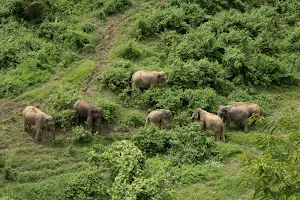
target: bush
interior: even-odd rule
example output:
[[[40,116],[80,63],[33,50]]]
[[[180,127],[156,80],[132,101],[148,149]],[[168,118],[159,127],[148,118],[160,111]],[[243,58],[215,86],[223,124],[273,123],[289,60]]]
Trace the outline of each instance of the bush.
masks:
[[[119,57],[123,58],[124,59],[135,60],[141,57],[142,55],[142,51],[141,51],[139,46],[138,46],[137,42],[133,41],[129,41],[124,44],[120,45],[115,51],[117,52],[115,54]]]
[[[178,32],[179,33],[184,33],[188,30],[188,26],[184,20],[184,12],[182,8],[169,7],[169,8],[157,10],[153,10],[150,14],[147,14],[139,20],[137,22],[135,26],[136,26],[136,30],[137,36],[144,36],[142,37],[150,36],[155,34],[160,33],[166,30],[174,30]]]
[[[121,125],[121,129],[124,130],[130,130],[130,129],[139,127],[145,124],[145,116],[140,113],[136,112],[127,112],[125,116],[121,117],[123,118],[119,120],[119,122]]]
[[[19,20],[24,19],[30,22],[38,23],[42,21],[44,17],[44,6],[42,2],[33,0],[16,0],[18,1],[14,1],[14,2],[10,9],[11,9],[11,14],[17,17],[18,19]]]
[[[75,143],[88,143],[92,141],[93,139],[93,137],[90,131],[85,129],[85,128],[81,126],[77,126],[72,128],[72,141]]]
[[[109,70],[107,70],[101,75],[100,82],[101,87],[106,88],[119,93],[123,90],[128,87],[130,87],[131,80],[131,76],[134,74],[133,70],[122,68],[113,68]]]
[[[198,164],[206,160],[215,155],[213,151],[214,147],[215,147],[214,138],[207,138],[202,134],[199,133],[200,131],[199,125],[195,123],[185,127],[176,127],[171,131],[177,135],[170,142],[172,147],[170,151],[170,155],[174,158],[172,158],[174,164]]]
[[[181,61],[175,62],[171,65],[169,67],[171,70],[168,77],[168,84],[176,86],[180,88],[189,89],[195,89],[203,87],[210,87],[223,94],[226,94],[230,89],[231,85],[226,79],[226,75],[225,71],[222,66],[215,62],[210,62],[206,59],[202,59],[198,61],[193,61],[183,62]]]
[[[103,3],[103,12],[108,15],[122,11],[126,10],[126,9],[132,5],[132,4],[131,0],[107,0],[109,1],[104,0]]]
[[[108,190],[109,183],[110,183],[108,179],[105,175],[103,170],[99,169],[95,170],[96,169],[89,169],[85,171],[82,171],[74,176],[68,177],[67,181],[65,181],[64,185],[58,196],[58,199],[88,199],[86,200],[93,199],[99,199],[108,198],[107,190]]]
[[[206,138],[203,134],[199,133],[200,129],[198,124],[190,124],[187,126],[177,127],[169,131],[159,130],[156,126],[152,125],[139,131],[133,138],[133,140],[138,147],[148,156],[154,156],[160,154],[165,154],[170,155],[172,160],[173,164],[181,164],[185,163],[192,164],[196,164],[208,159],[213,156],[217,155],[217,152],[214,152],[215,145],[212,139]]]
[[[171,148],[170,141],[172,139],[172,135],[169,134],[165,131],[160,131],[158,127],[152,124],[148,127],[142,129],[133,136],[133,140],[135,144],[143,153],[149,157],[154,156],[158,154],[162,154],[167,153],[170,148]]]
[[[119,116],[120,110],[120,106],[113,102],[108,100],[103,99],[95,102],[98,107],[100,107],[103,111],[103,117],[105,121],[109,123],[113,123],[117,121]]]

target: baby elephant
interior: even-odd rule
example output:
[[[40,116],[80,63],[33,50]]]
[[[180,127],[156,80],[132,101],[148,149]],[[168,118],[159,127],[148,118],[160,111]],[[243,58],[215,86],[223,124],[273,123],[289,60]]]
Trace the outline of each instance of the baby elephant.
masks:
[[[166,76],[165,72],[161,71],[160,72],[154,71],[145,70],[141,70],[136,72],[132,75],[131,83],[132,81],[132,87],[135,89],[144,88],[149,89],[147,88],[151,88],[157,85],[157,83],[163,83],[166,87]]]
[[[54,118],[51,116],[47,115],[43,112],[34,106],[28,106],[24,109],[23,113],[24,119],[24,131],[29,132],[31,131],[31,125],[35,125],[36,129],[35,142],[39,142],[44,138],[45,134],[45,130],[47,130],[52,131],[53,139],[54,141],[55,139],[55,125]],[[41,136],[42,134],[42,138]]]
[[[218,116],[212,113],[210,113],[200,108],[197,108],[195,112],[193,114],[191,118],[193,120],[199,120],[200,124],[202,124],[204,130],[209,129],[207,130],[211,130],[215,132],[215,137],[216,141],[220,141],[221,140],[225,142],[224,127],[224,125],[222,119]]]
[[[79,118],[81,117],[87,119],[88,126],[88,130],[91,130],[93,134],[95,132],[96,121],[98,121],[98,132],[100,135],[100,131],[102,122],[103,113],[102,110],[95,105],[87,101],[83,100],[78,100],[74,105],[76,121],[77,126],[79,123]]]
[[[145,125],[150,125],[148,124],[153,123],[160,128],[167,129],[169,129],[171,127],[172,123],[172,114],[170,110],[161,109],[157,109],[150,112],[147,117]]]

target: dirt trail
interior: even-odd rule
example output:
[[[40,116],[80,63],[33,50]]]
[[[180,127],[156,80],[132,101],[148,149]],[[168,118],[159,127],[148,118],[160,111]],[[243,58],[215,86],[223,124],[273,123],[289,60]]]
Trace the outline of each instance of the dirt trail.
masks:
[[[95,85],[100,75],[103,71],[107,69],[108,65],[108,54],[114,43],[117,39],[117,30],[118,26],[126,22],[131,15],[135,13],[135,8],[131,8],[126,12],[117,14],[109,18],[104,28],[104,36],[101,41],[101,42],[96,48],[96,52],[93,57],[93,60],[96,61],[96,68],[84,91],[84,92],[87,96],[91,96],[91,91]],[[155,3],[154,3],[152,7],[156,7],[164,2],[164,0],[159,0]]]
[[[101,42],[96,48],[96,52],[93,57],[93,60],[97,61],[96,62],[96,68],[93,74],[93,75],[87,84],[86,88],[84,90],[85,94],[88,96],[92,95],[90,93],[92,89],[97,81],[100,75],[108,66],[108,53],[117,39],[117,34],[116,34],[118,26],[126,22],[128,18],[132,15],[132,12],[127,12],[125,13],[117,14],[114,16],[110,17],[106,24],[105,23],[104,32],[104,36],[101,41]]]

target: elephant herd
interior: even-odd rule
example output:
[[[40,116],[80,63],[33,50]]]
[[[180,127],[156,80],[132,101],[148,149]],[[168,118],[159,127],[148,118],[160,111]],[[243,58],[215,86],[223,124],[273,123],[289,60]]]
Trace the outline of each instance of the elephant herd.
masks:
[[[191,120],[196,120],[201,124],[204,130],[210,130],[215,132],[216,141],[225,141],[224,129],[225,131],[224,122],[227,128],[229,128],[231,122],[244,124],[244,131],[248,131],[248,118],[255,114],[261,116],[262,112],[260,108],[257,104],[245,102],[233,102],[228,105],[219,107],[217,115],[206,111],[198,107],[191,116]],[[55,139],[55,125],[54,118],[46,114],[34,106],[28,106],[23,110],[24,124],[24,131],[30,132],[33,124],[36,128],[35,142],[40,142],[44,138],[46,130],[51,131],[54,139]],[[85,100],[77,100],[74,105],[76,124],[79,124],[79,118],[84,118],[87,122],[88,129],[95,133],[97,125],[99,135],[102,123],[103,111],[95,105]],[[145,70],[136,71],[132,76],[131,81],[133,89],[139,89],[143,88],[145,89],[155,87],[159,82],[166,86],[167,80],[165,72],[159,71],[161,72]],[[172,114],[170,110],[158,109],[150,112],[147,116],[145,126],[146,126],[152,123],[159,127],[159,128],[168,129],[172,126]]]

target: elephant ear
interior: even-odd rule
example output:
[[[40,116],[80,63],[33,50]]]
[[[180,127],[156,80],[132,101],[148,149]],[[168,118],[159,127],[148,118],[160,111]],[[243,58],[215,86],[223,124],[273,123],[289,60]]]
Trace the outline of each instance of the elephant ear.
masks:
[[[165,113],[168,118],[172,118],[172,114],[170,110],[166,110]]]
[[[164,80],[166,75],[165,76],[165,72],[161,72],[163,71],[157,73],[157,78],[161,80]]]
[[[200,119],[200,115],[198,110],[196,110],[193,115],[194,119],[200,120],[198,119]]]

